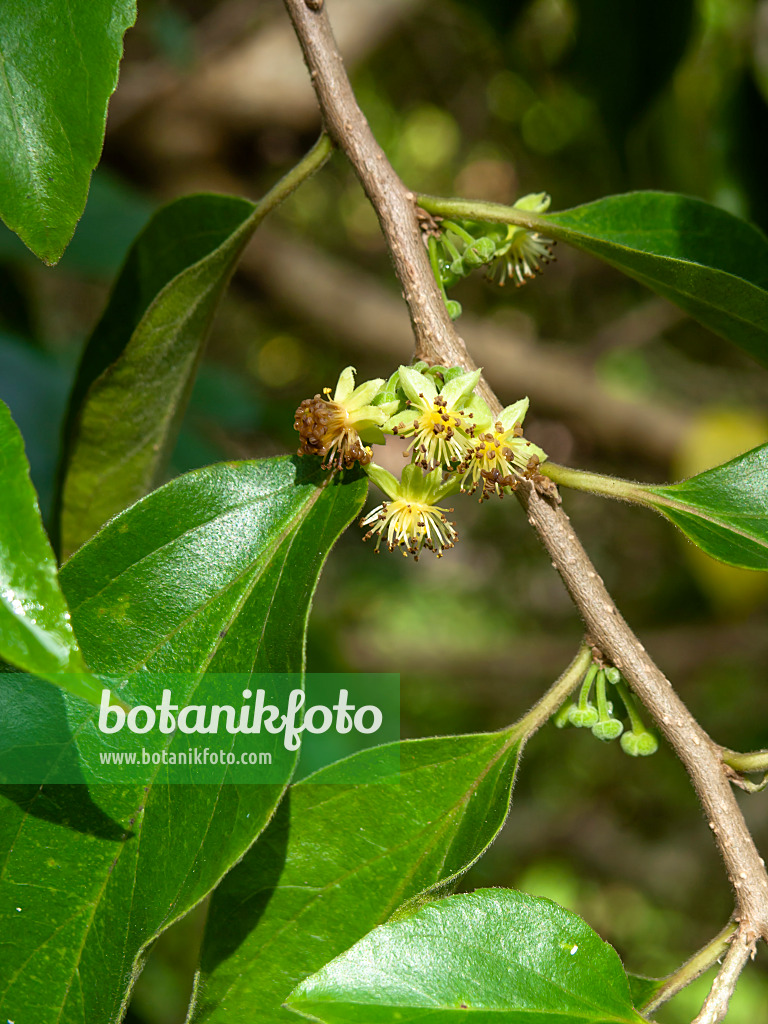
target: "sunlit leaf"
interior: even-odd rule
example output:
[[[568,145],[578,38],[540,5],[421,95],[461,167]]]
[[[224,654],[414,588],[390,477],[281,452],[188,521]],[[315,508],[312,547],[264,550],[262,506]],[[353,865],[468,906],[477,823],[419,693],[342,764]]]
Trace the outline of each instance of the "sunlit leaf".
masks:
[[[62,570],[62,582],[85,653],[98,670],[127,678],[121,693],[135,703],[158,703],[164,670],[191,674],[190,698],[205,687],[206,673],[302,672],[308,612],[317,577],[333,542],[363,505],[366,480],[328,481],[315,462],[281,458],[215,466],[180,477],[123,513],[77,553]],[[272,815],[292,768],[293,756],[286,760],[282,785],[165,785],[161,767],[148,766],[145,786],[3,786],[0,813],[0,1020],[24,1021],[33,1006],[35,1024],[104,1024],[122,1019],[125,1000],[151,940],[205,896],[245,852]],[[92,726],[92,710],[54,690],[38,713],[56,717],[62,731],[70,728],[76,752]]]
[[[751,569],[768,570],[768,443],[721,465],[674,485],[641,487],[645,501],[668,518],[705,552],[726,563]]]
[[[71,237],[85,206],[91,173],[101,156],[108,99],[116,86],[125,32],[137,16],[135,0],[49,0],[31,3],[27,0],[3,0],[0,12],[0,216],[42,260],[50,264],[58,260]]]
[[[446,1024],[462,1021],[490,1022],[501,1018],[509,1024],[576,1024],[640,1024],[643,1020],[632,1007],[628,980],[617,954],[581,918],[550,901],[507,890],[493,889],[449,897],[382,925],[298,987],[287,1000],[287,1005],[308,1017],[330,1024],[377,1024],[424,1021]]]
[[[0,658],[17,667],[43,678],[53,679],[61,685],[61,673],[74,673],[67,682],[79,696],[97,703],[103,686],[88,675],[72,627],[67,603],[60,588],[55,558],[43,526],[21,436],[6,405],[0,401],[0,592]]]

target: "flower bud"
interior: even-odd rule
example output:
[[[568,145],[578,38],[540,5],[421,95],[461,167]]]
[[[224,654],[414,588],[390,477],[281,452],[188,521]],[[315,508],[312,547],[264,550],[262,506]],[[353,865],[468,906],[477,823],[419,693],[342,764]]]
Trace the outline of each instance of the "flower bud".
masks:
[[[653,734],[647,731],[639,732],[632,731],[621,735],[621,746],[625,753],[631,756],[649,756],[656,752],[658,748],[658,740]]]
[[[474,243],[466,248],[463,255],[463,259],[464,265],[468,268],[477,268],[489,262],[496,255],[496,245],[492,239],[484,236],[480,238]]]
[[[572,706],[569,712],[568,718],[571,724],[578,728],[594,728],[598,722],[599,715],[596,707],[589,702],[584,706],[580,707],[576,705]]]
[[[619,737],[623,731],[623,724],[617,719],[608,718],[597,722],[592,728],[592,732],[595,737],[604,741],[611,741]]]

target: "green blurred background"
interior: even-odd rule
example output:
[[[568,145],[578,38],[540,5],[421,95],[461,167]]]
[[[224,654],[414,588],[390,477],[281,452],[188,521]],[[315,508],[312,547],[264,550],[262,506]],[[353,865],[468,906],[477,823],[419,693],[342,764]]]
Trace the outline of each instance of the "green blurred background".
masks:
[[[555,210],[634,188],[668,189],[700,196],[768,229],[768,2],[735,0],[326,0],[362,106],[397,170],[413,190],[509,202],[528,192],[549,191]],[[278,0],[140,0],[88,207],[60,267],[43,269],[9,233],[0,234],[0,392],[22,427],[44,510],[51,507],[61,416],[82,345],[98,316],[131,238],[162,200],[208,188],[258,197],[311,145],[320,129],[316,106],[286,17]],[[454,290],[466,312],[458,327],[505,402],[531,396],[527,434],[557,461],[652,482],[680,479],[768,440],[768,376],[734,349],[612,269],[561,246],[544,275],[521,289],[498,289],[476,275]],[[569,661],[580,639],[580,622],[556,575],[514,503],[456,499],[460,544],[442,560],[375,556],[355,526],[339,542],[318,589],[308,646],[308,669],[400,671],[404,737],[494,729],[518,718]],[[409,355],[408,319],[373,214],[345,160],[339,154],[258,232],[218,316],[169,473],[227,458],[261,457],[294,450],[293,409],[352,363],[362,376],[386,376]],[[720,930],[731,912],[730,891],[686,775],[668,749],[636,761],[576,730],[556,731],[550,724],[528,745],[507,829],[463,886],[507,885],[552,898],[583,915],[638,973],[665,974]],[[723,568],[701,555],[650,512],[567,492],[564,504],[619,606],[703,725],[723,744],[744,750],[768,745],[766,586],[762,576]],[[199,910],[160,939],[136,990],[129,1021],[170,1024],[184,1018],[204,910]],[[760,958],[739,983],[728,1024],[768,1022],[768,973]],[[656,1015],[669,1024],[690,1020],[704,997],[699,984]],[[768,848],[765,795],[741,800],[759,845]],[[376,457],[396,467],[401,454],[388,450]]]

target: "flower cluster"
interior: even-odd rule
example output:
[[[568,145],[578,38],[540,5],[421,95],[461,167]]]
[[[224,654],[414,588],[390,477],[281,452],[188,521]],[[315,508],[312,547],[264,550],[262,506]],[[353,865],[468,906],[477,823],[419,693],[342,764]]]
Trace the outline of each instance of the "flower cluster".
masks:
[[[433,271],[442,291],[448,309],[454,319],[461,313],[461,307],[458,303],[447,298],[446,290],[476,269],[484,268],[489,279],[500,285],[511,279],[519,287],[542,272],[543,266],[553,260],[554,241],[534,230],[515,224],[487,223],[443,219],[440,223],[440,232],[429,236],[427,242]],[[538,193],[521,197],[512,208],[539,215],[547,210],[551,200],[547,193]]]
[[[375,536],[377,552],[383,540],[390,551],[396,548],[417,558],[424,547],[439,556],[458,539],[455,526],[440,503],[451,494],[480,492],[480,501],[515,490],[523,478],[535,478],[547,454],[524,437],[522,425],[529,405],[525,397],[494,416],[485,401],[475,392],[482,371],[463,372],[460,368],[431,367],[419,362],[413,366],[401,366],[388,381],[377,378],[354,387],[355,368],[348,367],[342,372],[332,397],[330,389],[302,402],[296,411],[294,425],[301,438],[298,454],[323,457],[323,466],[335,472],[359,464],[387,498],[360,521],[367,529],[365,540]],[[385,443],[385,435],[400,436],[409,442],[404,454],[410,461],[399,480],[373,462],[372,444]]]
[[[583,680],[578,699],[567,703],[555,714],[554,722],[560,728],[570,725],[580,728],[589,728],[596,737],[604,741],[609,741],[619,738],[623,751],[630,756],[650,756],[658,750],[658,741],[655,735],[647,730],[641,719],[635,702],[619,671],[614,667],[604,668],[593,662],[588,669]],[[625,709],[631,729],[626,730],[622,719],[614,714],[614,702],[607,699],[607,683],[613,686]],[[594,684],[596,704],[590,700]]]

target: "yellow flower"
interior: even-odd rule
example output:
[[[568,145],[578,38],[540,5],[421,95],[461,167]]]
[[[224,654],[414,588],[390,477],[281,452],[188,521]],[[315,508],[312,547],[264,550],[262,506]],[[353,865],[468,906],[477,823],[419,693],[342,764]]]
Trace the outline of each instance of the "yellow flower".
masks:
[[[380,467],[372,465],[367,468],[368,475],[392,500],[381,503],[359,522],[362,527],[371,527],[364,537],[365,541],[377,534],[376,552],[384,539],[390,552],[399,546],[404,556],[413,555],[416,561],[424,546],[441,558],[444,550],[453,547],[457,536],[454,523],[447,521],[446,513],[453,510],[439,507],[436,503],[458,488],[454,479],[444,485],[442,470],[438,468],[425,475],[417,464],[409,464],[404,470],[401,481]]]
[[[472,493],[482,484],[481,502],[495,492],[501,497],[505,488],[515,490],[520,476],[533,472],[547,457],[543,450],[523,437],[522,424],[528,408],[529,400],[525,398],[504,409],[491,429],[477,433],[466,456],[458,470],[463,473],[461,481],[462,490]]]
[[[438,466],[450,467],[454,463],[462,461],[469,447],[471,437],[474,432],[472,394],[481,374],[480,369],[451,378],[439,394],[433,380],[412,367],[401,366],[399,370],[400,383],[410,403],[410,409],[393,417],[384,427],[401,436],[414,438],[405,455],[413,454],[415,462],[425,470]]]
[[[354,388],[355,369],[350,366],[341,372],[332,400],[329,388],[324,389],[323,396],[317,394],[311,399],[304,400],[296,410],[294,428],[299,432],[301,440],[298,455],[312,454],[325,457],[324,468],[350,468],[355,461],[365,466],[371,461],[372,451],[363,442],[384,443],[380,428],[397,406],[397,402],[374,406],[370,404],[386,383],[383,379],[373,379]]]

